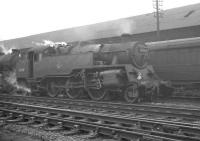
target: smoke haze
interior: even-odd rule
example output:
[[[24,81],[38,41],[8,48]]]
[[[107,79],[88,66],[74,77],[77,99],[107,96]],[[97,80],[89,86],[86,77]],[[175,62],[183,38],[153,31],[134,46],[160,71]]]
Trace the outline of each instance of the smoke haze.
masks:
[[[25,86],[23,86],[19,84],[18,84],[16,76],[16,72],[14,71],[9,71],[11,72],[7,72],[7,76],[5,77],[5,81],[16,89],[22,91],[26,92],[31,93],[31,90]]]
[[[48,40],[43,40],[43,42],[33,42],[31,43],[37,46],[44,46],[57,47],[59,45],[67,46],[66,45],[68,44],[65,42],[55,42]]]

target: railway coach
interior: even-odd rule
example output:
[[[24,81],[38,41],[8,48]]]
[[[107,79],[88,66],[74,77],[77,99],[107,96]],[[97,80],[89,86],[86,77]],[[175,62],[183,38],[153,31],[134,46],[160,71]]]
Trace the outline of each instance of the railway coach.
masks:
[[[199,97],[200,83],[200,37],[194,37],[196,38],[191,38],[172,40],[155,42],[147,43],[149,47],[150,51],[150,64],[152,64],[157,74],[162,80],[166,80],[170,82],[171,82],[171,84],[175,89],[177,93],[183,93],[191,95],[192,94],[196,96],[197,94]]]

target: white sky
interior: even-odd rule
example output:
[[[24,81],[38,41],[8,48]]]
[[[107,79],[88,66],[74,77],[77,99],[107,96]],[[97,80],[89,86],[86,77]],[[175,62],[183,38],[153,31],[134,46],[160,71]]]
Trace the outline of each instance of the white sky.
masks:
[[[36,34],[61,29],[65,29],[71,27],[86,25],[95,23],[117,19],[122,18],[153,12],[154,10],[152,6],[152,0],[0,0],[0,40],[4,40]],[[200,3],[200,0],[164,0],[163,4],[162,9],[166,9],[188,5],[196,3]]]

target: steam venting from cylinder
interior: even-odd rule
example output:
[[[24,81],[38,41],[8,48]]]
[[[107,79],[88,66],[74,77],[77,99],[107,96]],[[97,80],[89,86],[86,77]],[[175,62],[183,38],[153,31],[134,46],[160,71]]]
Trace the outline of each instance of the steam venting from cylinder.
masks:
[[[31,89],[30,89],[25,86],[18,84],[16,76],[16,71],[14,70],[10,71],[5,72],[7,73],[5,77],[4,75],[5,79],[4,77],[5,80],[8,84],[9,85],[12,87],[13,87],[14,91],[17,91],[18,93],[18,91],[27,93],[31,93]]]
[[[17,59],[19,54],[16,52],[14,52],[13,48],[7,49],[2,45],[0,47],[0,51],[2,55],[0,59],[0,70],[3,77],[4,83],[5,81],[4,87],[5,85],[5,90],[10,92],[10,90],[13,91],[19,91],[29,93],[31,93],[31,90],[25,86],[18,84],[17,80],[15,66],[16,68]]]

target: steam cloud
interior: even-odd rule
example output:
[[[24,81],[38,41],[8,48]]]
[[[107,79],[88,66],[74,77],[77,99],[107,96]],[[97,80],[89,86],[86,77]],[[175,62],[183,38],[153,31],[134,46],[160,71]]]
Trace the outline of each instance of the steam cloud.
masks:
[[[55,42],[48,40],[43,40],[43,42],[31,42],[37,46],[44,46],[57,47],[60,45],[66,46],[68,44],[65,42]]]
[[[7,71],[7,76],[5,77],[5,81],[10,85],[14,87],[16,89],[20,91],[27,92],[27,93],[31,93],[31,90],[25,86],[19,85],[16,78],[16,72],[14,71],[9,71],[8,73]]]
[[[116,36],[120,36],[123,34],[133,34],[136,28],[136,22],[132,19],[126,18],[128,19],[121,19],[116,21],[106,22],[104,23],[91,25],[77,28],[73,28],[72,36],[71,37],[76,40],[81,41],[85,41],[92,40],[96,39],[109,37]]]
[[[2,43],[0,46],[0,52],[5,53],[3,54],[8,54],[12,53],[12,49],[14,48],[6,49],[6,48]]]
[[[135,29],[136,29],[136,24],[134,20],[130,19],[123,19],[119,21],[114,23],[113,26],[114,29],[116,29],[116,33],[119,37],[120,36],[123,34],[133,34]]]

